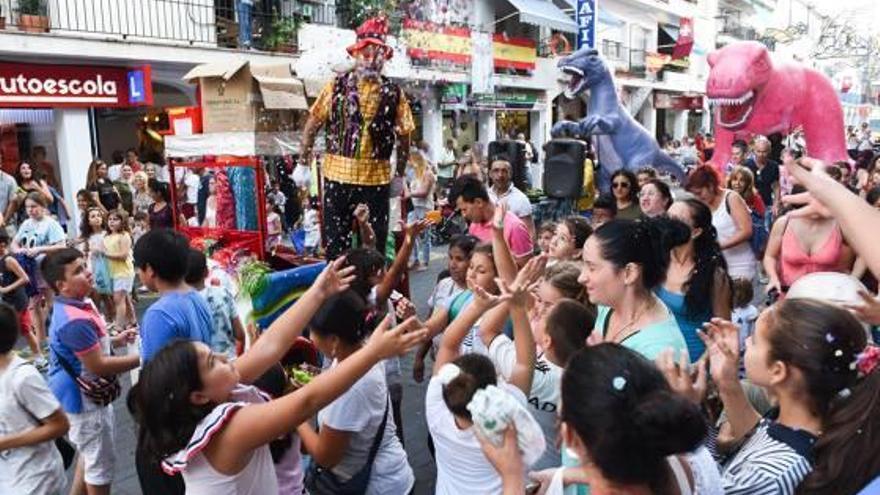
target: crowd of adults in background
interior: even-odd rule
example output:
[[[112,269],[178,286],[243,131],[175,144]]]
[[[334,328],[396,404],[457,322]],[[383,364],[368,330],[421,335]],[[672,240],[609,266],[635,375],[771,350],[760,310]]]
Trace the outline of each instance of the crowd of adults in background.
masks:
[[[679,184],[650,167],[613,173],[607,190],[595,190],[596,155],[588,153],[581,198],[548,201],[533,178],[520,188],[509,156],[489,156],[479,143],[459,150],[452,139],[435,153],[423,142],[413,145],[406,173],[390,183],[390,238],[376,239],[367,205],[353,205],[354,243],[344,256],[330,261],[311,286],[271,325],[259,333],[239,316],[230,290],[211,276],[211,262],[170,225],[213,226],[217,223],[216,180],[209,170],[193,168],[177,177],[178,205],[172,205],[163,160],[131,151],[91,163],[83,188],[76,193],[79,232],[70,232],[70,217],[43,151],[0,178],[0,207],[10,235],[1,233],[0,338],[0,485],[5,493],[58,493],[66,490],[65,464],[75,464],[74,492],[110,493],[116,463],[134,463],[143,493],[410,493],[416,480],[403,445],[402,393],[420,393],[403,381],[425,382],[426,438],[406,438],[429,445],[436,467],[435,493],[580,493],[757,494],[870,493],[880,470],[877,433],[880,351],[872,345],[880,317],[874,274],[879,272],[880,181],[873,149],[855,149],[855,161],[826,164],[809,159],[810,146],[796,133],[784,142],[767,136],[734,143],[730,164],[709,164],[714,145],[709,135],[662,143],[689,171]],[[320,254],[316,204],[307,188],[289,198],[275,178],[265,186],[271,243],[290,244],[287,234],[303,230],[302,255]],[[117,375],[133,370],[140,374],[124,405],[135,421],[137,445],[131,458],[116,459],[114,401],[121,393]],[[443,267],[429,299],[430,312],[419,317],[407,296],[405,275],[437,262],[436,243],[446,244]],[[133,310],[138,283],[158,296],[139,319]],[[544,155],[522,135],[511,134],[528,151],[527,165],[539,171]],[[412,377],[403,376],[398,356],[415,349]],[[19,352],[18,337],[24,336],[30,348]]]

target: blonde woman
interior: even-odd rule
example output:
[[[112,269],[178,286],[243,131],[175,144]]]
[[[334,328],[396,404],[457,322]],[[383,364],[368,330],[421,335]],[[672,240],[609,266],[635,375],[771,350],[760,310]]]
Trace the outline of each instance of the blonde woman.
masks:
[[[152,196],[149,192],[147,187],[148,183],[148,175],[143,171],[135,172],[132,179],[133,191],[133,196],[132,200],[133,206],[133,210],[135,215],[140,212],[148,213],[150,207],[154,201]]]
[[[414,172],[413,177],[409,185],[409,197],[413,204],[413,210],[410,214],[410,223],[424,219],[427,212],[434,209],[434,190],[436,182],[436,178],[426,158],[422,153],[418,151],[410,155],[410,162]],[[413,251],[413,268],[419,270],[427,269],[429,261],[431,245],[430,232],[424,231],[416,241],[416,245]],[[420,251],[423,258],[423,264],[420,263]]]

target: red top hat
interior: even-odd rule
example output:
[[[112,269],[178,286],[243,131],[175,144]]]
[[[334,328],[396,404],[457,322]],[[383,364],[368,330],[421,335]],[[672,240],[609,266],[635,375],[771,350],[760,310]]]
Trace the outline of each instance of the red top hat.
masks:
[[[371,44],[380,46],[385,48],[385,53],[386,59],[390,59],[393,55],[393,51],[385,42],[385,38],[388,32],[388,25],[386,17],[374,17],[367,20],[360,26],[356,29],[357,39],[356,43],[347,47],[348,54],[352,55]]]

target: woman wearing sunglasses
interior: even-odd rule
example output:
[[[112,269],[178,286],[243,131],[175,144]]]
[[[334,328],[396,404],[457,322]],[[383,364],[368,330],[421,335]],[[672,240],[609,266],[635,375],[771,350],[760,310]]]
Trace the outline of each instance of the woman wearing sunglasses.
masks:
[[[617,203],[617,214],[615,218],[633,220],[640,218],[642,213],[639,203],[637,181],[636,176],[630,171],[623,169],[619,169],[612,174],[611,181],[611,191]]]

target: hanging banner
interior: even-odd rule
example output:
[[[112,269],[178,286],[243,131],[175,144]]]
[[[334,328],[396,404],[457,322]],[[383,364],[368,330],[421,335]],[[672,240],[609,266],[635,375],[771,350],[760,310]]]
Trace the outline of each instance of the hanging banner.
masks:
[[[403,24],[403,38],[407,44],[407,53],[412,60],[431,65],[456,65],[463,69],[470,65],[473,58],[474,46],[471,31],[467,28],[462,27],[440,26],[435,24],[407,19]],[[491,52],[494,68],[531,71],[535,69],[537,58],[537,45],[534,39],[511,37],[502,34],[493,34],[491,40]],[[481,38],[485,33],[477,33]]]
[[[153,101],[150,66],[130,68],[95,66],[34,64],[0,62],[0,107],[37,108],[73,107],[81,108],[98,107],[124,107],[151,106]]]
[[[596,49],[596,21],[598,9],[598,0],[578,0],[576,14],[577,36],[577,50],[586,47]]]
[[[675,60],[683,59],[689,57],[694,44],[693,25],[693,19],[691,18],[682,17],[680,20],[678,37],[675,44],[672,55],[672,59]]]
[[[469,28],[442,26],[430,23],[406,19],[403,24],[403,38],[407,46],[407,54],[414,60],[444,61],[465,66],[471,63],[471,36]]]
[[[493,37],[493,55],[494,67],[497,69],[509,69],[530,71],[535,69],[537,58],[537,45],[534,40],[525,38],[512,38],[502,34],[495,34]]]

